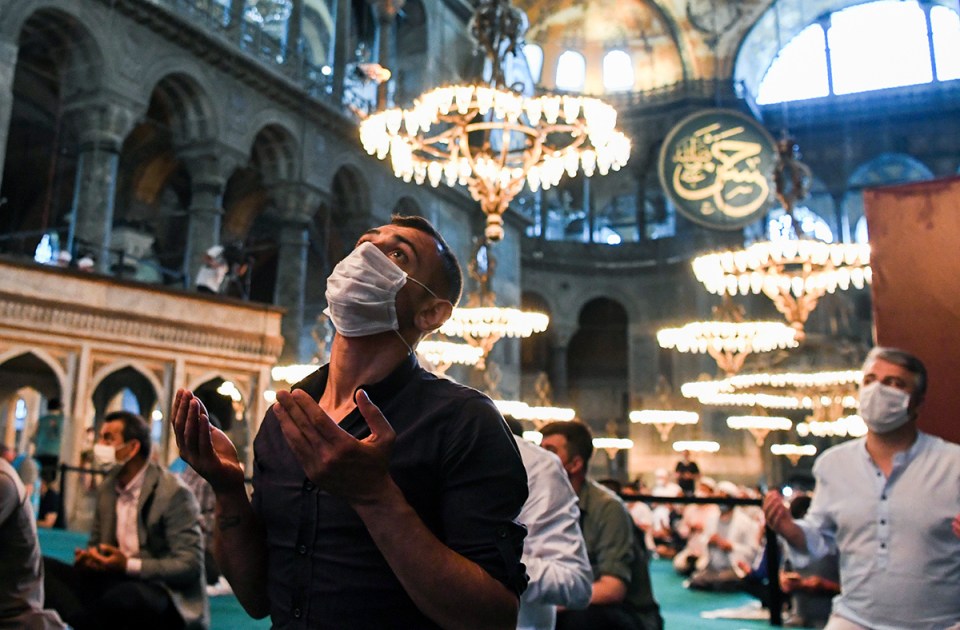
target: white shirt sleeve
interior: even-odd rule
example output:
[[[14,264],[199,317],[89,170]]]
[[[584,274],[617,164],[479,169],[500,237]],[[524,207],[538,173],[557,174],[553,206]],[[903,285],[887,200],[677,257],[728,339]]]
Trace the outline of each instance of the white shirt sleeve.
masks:
[[[591,597],[593,578],[579,521],[578,499],[558,458],[553,454],[534,446],[546,456],[528,457],[528,453],[523,453],[530,488],[529,497],[518,518],[528,529],[522,558],[530,580],[522,599],[526,602],[559,605],[574,609],[586,608]]]

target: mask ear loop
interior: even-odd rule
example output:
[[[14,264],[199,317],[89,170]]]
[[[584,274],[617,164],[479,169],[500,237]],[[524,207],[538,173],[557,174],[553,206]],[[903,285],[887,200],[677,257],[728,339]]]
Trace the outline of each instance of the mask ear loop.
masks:
[[[414,349],[407,342],[400,333],[399,330],[394,329],[393,332],[398,336],[401,341],[408,349],[408,354],[412,354],[414,353]]]

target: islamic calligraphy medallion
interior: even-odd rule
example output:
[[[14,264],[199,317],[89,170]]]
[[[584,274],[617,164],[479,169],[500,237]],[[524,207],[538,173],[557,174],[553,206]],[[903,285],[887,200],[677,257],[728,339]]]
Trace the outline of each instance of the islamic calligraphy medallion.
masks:
[[[662,186],[673,203],[684,216],[706,227],[727,230],[739,229],[759,219],[767,208],[772,192],[771,180],[776,162],[775,141],[757,121],[734,110],[710,109],[700,111],[681,120],[668,134],[661,149],[659,161],[659,175]]]

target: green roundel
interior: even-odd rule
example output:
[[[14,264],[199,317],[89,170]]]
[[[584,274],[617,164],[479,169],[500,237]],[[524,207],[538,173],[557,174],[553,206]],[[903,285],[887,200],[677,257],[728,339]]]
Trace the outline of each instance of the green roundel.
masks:
[[[695,113],[678,122],[666,137],[661,149],[658,167],[661,184],[678,211],[691,220],[708,228],[727,230],[739,229],[757,220],[763,215],[774,192],[772,182],[777,153],[774,141],[769,134],[757,121],[737,111],[724,109],[707,109]]]

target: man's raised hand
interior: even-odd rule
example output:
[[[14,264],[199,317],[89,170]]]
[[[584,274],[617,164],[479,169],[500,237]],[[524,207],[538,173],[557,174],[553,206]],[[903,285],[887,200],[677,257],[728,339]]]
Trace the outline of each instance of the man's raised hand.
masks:
[[[389,457],[396,435],[392,427],[379,409],[361,389],[356,395],[357,404],[371,431],[371,435],[359,441],[344,430],[303,390],[278,392],[274,410],[288,444],[295,454],[309,479],[320,488],[355,504],[374,502],[391,485],[388,469]]]
[[[207,411],[201,402],[190,391],[181,389],[177,391],[174,402],[171,422],[181,457],[199,474],[210,483],[216,493],[243,488],[244,476],[235,447],[223,431],[211,425]]]

